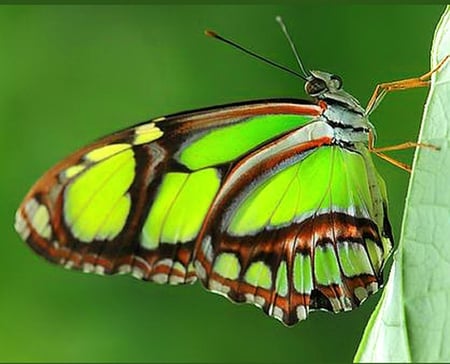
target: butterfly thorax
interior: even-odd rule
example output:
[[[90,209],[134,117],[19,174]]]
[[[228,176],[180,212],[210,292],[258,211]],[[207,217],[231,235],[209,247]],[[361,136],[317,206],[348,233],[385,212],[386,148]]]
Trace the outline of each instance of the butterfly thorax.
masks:
[[[363,143],[367,145],[370,131],[375,132],[373,126],[369,121],[365,113],[364,108],[360,105],[359,101],[350,94],[343,90],[342,85],[342,79],[336,75],[321,71],[311,71],[311,76],[305,85],[305,89],[308,94],[316,99],[318,103],[322,104],[325,109],[322,115],[333,130],[332,134],[334,139],[338,142],[354,144],[355,143]]]

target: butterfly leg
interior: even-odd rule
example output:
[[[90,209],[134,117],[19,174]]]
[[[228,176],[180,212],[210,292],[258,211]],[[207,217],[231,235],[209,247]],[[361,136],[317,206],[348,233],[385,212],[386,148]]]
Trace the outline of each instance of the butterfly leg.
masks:
[[[428,86],[430,83],[431,76],[435,73],[439,71],[450,58],[450,55],[448,55],[442,59],[437,66],[428,72],[419,77],[390,82],[379,84],[376,87],[370,99],[366,108],[365,114],[368,115],[372,113],[380,103],[384,97],[388,92]]]
[[[373,134],[371,131],[369,134],[369,151],[375,154],[379,157],[400,168],[408,172],[411,172],[411,168],[409,165],[399,161],[383,153],[383,152],[390,151],[402,150],[419,147],[432,149],[435,150],[439,150],[440,148],[434,145],[426,143],[407,142],[395,145],[384,147],[374,147],[374,139]]]
[[[410,166],[407,164],[397,160],[385,154],[380,152],[377,152],[371,151],[379,157],[395,166],[400,168],[410,173],[411,173],[412,170]]]
[[[399,144],[385,147],[372,147],[371,151],[376,153],[377,152],[394,151],[398,150],[402,150],[419,147],[432,149],[435,150],[439,150],[440,148],[432,144],[426,143],[407,142]]]

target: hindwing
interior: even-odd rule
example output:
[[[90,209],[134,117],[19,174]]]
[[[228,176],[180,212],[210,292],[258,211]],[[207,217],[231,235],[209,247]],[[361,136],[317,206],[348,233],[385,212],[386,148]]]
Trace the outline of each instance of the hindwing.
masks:
[[[358,305],[371,294],[377,291],[382,282],[382,267],[392,248],[392,235],[386,212],[384,183],[378,176],[365,147],[344,148],[325,138],[309,140],[306,127],[295,132],[295,140],[305,140],[298,145],[289,143],[289,138],[285,137],[246,157],[227,177],[209,213],[199,238],[195,267],[205,287],[238,302],[252,303],[260,307],[268,314],[289,325],[306,318],[311,309],[323,309],[335,312],[350,310]]]

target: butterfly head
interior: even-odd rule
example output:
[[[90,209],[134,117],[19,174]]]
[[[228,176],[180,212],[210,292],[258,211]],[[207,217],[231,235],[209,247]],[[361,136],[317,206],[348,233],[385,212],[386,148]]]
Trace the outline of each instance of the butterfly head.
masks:
[[[305,84],[305,92],[312,97],[323,100],[335,101],[353,111],[360,113],[364,113],[364,110],[361,106],[358,100],[348,93],[343,90],[343,82],[340,76],[322,71],[309,71],[310,75],[309,75]]]

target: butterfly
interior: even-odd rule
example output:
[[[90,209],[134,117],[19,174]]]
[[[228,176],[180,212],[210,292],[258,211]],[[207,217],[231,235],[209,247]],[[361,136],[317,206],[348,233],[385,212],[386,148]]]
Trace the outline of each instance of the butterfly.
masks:
[[[385,183],[374,167],[371,151],[388,158],[372,146],[375,131],[360,103],[343,89],[341,78],[331,73],[304,70],[305,90],[312,100],[290,99],[257,100],[218,106],[156,118],[104,137],[70,155],[45,173],[28,192],[16,214],[15,229],[34,251],[49,261],[68,268],[103,274],[128,273],[137,278],[158,283],[174,285],[192,283],[198,280],[209,290],[227,297],[234,302],[247,302],[262,308],[264,312],[289,326],[305,319],[311,310],[348,311],[358,306],[382,286],[382,269],[392,250],[393,238],[389,221]],[[384,93],[380,91],[372,101],[370,109],[374,108]],[[233,43],[211,32],[211,36]]]

